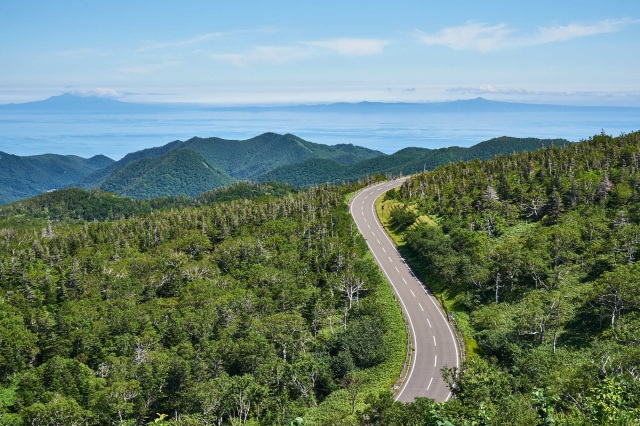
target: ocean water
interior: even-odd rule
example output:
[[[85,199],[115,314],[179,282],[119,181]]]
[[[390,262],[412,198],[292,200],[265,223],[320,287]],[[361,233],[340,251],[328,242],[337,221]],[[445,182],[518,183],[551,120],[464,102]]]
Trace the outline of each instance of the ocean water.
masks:
[[[0,151],[23,156],[50,153],[87,157],[102,154],[117,160],[130,152],[162,145],[175,140],[185,140],[194,136],[233,139],[247,139],[266,132],[291,133],[310,141],[327,144],[350,143],[389,153],[408,147],[438,148],[457,145],[466,147],[499,136],[550,138],[563,138],[573,141],[580,141],[603,131],[614,136],[640,129],[640,109],[574,112],[440,113],[386,114],[341,114],[318,112],[256,111],[190,111],[147,114],[85,114],[77,115],[0,113]]]

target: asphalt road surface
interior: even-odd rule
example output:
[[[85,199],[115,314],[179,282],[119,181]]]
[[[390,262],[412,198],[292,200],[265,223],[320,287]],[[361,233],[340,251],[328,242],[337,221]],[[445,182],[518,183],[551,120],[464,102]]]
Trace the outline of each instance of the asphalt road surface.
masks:
[[[440,369],[444,367],[459,366],[458,347],[452,330],[437,301],[413,274],[400,255],[392,241],[380,223],[375,212],[375,200],[390,189],[401,185],[406,178],[402,178],[366,188],[357,194],[351,202],[350,211],[361,233],[366,240],[377,262],[391,284],[408,319],[409,327],[413,340],[411,363],[405,380],[395,393],[395,400],[403,402],[411,402],[417,397],[426,397],[441,401],[447,401],[451,396],[450,390],[442,378]]]

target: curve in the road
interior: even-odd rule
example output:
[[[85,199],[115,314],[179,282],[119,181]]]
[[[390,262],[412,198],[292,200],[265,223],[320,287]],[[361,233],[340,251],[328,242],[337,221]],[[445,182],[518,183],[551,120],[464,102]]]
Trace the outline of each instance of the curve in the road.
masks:
[[[456,338],[438,303],[405,263],[379,221],[375,209],[375,201],[387,191],[401,185],[406,178],[402,178],[368,187],[356,194],[351,201],[350,210],[359,230],[366,240],[368,245],[378,264],[394,289],[406,316],[413,341],[411,363],[406,377],[394,396],[397,401],[406,402],[412,401],[417,397],[426,397],[441,401],[450,399],[451,393],[439,370],[446,366],[450,367],[454,366],[459,367],[459,356]]]

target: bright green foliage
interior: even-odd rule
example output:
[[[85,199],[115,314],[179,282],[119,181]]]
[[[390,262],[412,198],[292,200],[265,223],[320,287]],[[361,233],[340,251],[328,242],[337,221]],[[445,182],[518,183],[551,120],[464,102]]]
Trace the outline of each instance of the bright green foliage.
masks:
[[[99,187],[103,190],[116,193],[120,195],[135,198],[148,198],[183,195],[193,197],[210,189],[231,184],[236,180],[227,174],[211,166],[200,153],[191,149],[176,149],[157,159],[147,158],[132,162],[117,170],[108,177]]]
[[[48,203],[49,213],[61,221],[40,231],[0,228],[0,423],[29,424],[290,424],[298,417],[306,420],[311,412],[316,423],[331,423],[330,415],[339,415],[353,423],[367,394],[391,388],[402,362],[391,362],[391,376],[372,372],[389,361],[392,340],[398,327],[388,316],[389,289],[366,252],[366,244],[355,230],[343,199],[352,188],[316,188],[299,194],[178,208],[150,212],[151,200],[119,204],[111,194],[71,190],[66,193],[71,197],[67,206],[53,194],[20,205],[24,216],[37,212],[36,204]],[[92,215],[111,220],[83,222]],[[76,218],[65,223],[65,215]]]
[[[199,195],[195,201],[199,204],[209,204],[215,202],[219,202],[232,201],[242,199],[249,199],[275,197],[280,198],[284,196],[296,194],[300,191],[297,187],[289,184],[275,182],[257,183],[246,181],[242,181],[231,185],[206,192]]]
[[[373,158],[384,154],[365,148],[343,144],[331,146],[308,142],[292,134],[281,135],[273,133],[266,133],[247,140],[228,140],[217,138],[193,138],[186,141],[175,141],[163,146],[134,152],[105,168],[97,171],[76,183],[81,188],[98,188],[138,198],[185,194],[192,197],[204,192],[238,181],[254,179],[278,167],[303,162],[310,159],[326,159],[337,164],[352,164],[362,160]],[[263,183],[271,179],[260,179]]]
[[[405,148],[391,155],[382,155],[352,163],[339,162],[325,157],[318,159],[309,159],[305,161],[280,166],[257,177],[258,181],[274,181],[285,182],[299,186],[308,186],[332,182],[336,183],[354,181],[366,176],[377,174],[407,175],[417,173],[451,163],[476,159],[488,159],[501,155],[517,152],[534,150],[547,146],[563,146],[569,143],[566,139],[545,139],[501,137],[482,142],[469,148],[453,147],[437,149],[415,148]]]
[[[434,285],[456,301],[455,307],[469,317],[473,335],[482,350],[482,357],[470,357],[460,369],[444,371],[455,398],[444,406],[454,424],[478,424],[480,411],[495,424],[639,424],[640,408],[638,369],[640,362],[640,269],[638,262],[640,246],[640,132],[614,138],[601,134],[581,143],[500,157],[482,162],[457,163],[411,178],[395,196],[408,207],[436,218],[439,226],[415,225],[404,233],[408,256]]]

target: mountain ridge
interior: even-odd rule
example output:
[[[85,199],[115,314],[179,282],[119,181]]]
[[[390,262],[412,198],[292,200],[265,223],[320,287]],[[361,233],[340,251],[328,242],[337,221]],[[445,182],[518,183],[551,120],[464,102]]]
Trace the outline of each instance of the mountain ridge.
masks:
[[[621,106],[594,106],[525,103],[492,100],[480,97],[447,101],[425,102],[383,102],[375,101],[320,103],[316,104],[220,106],[191,103],[157,103],[129,102],[105,96],[85,95],[65,93],[42,100],[19,103],[0,104],[0,112],[36,112],[59,113],[94,113],[98,112],[109,113],[151,113],[173,111],[264,111],[334,112],[339,113],[350,113],[409,112],[421,113],[450,112],[513,112],[570,111],[628,110],[639,109],[639,107]]]
[[[115,161],[103,155],[97,155],[87,159],[73,155],[43,154],[31,156],[18,156],[0,151],[0,204],[4,204],[29,197],[54,189],[58,189],[67,186],[100,169],[106,167]]]

